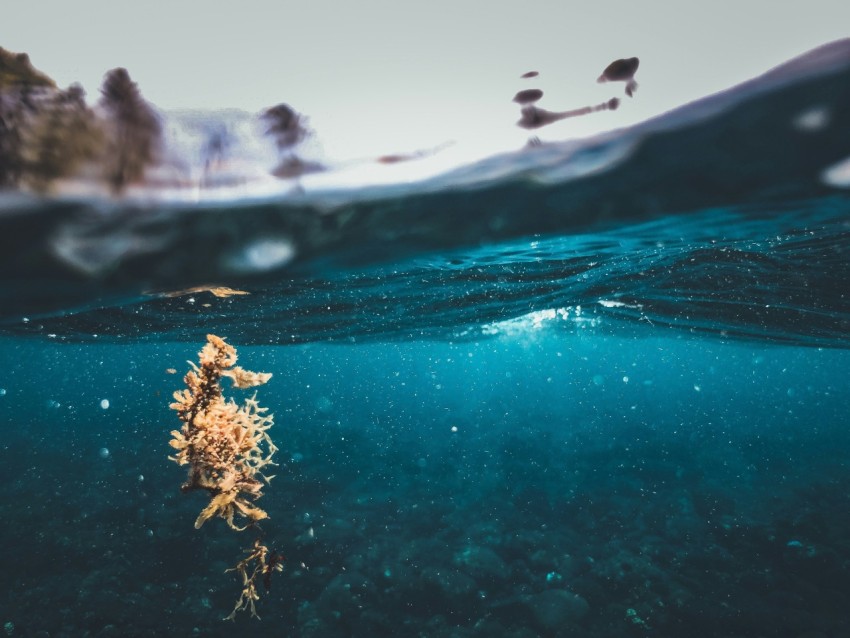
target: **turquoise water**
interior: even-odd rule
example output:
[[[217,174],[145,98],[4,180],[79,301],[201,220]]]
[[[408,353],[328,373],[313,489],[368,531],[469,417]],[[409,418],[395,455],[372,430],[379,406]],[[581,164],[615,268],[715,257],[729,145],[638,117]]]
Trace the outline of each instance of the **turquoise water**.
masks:
[[[35,198],[0,192],[0,477],[5,492],[0,504],[0,618],[9,636],[450,636],[454,637],[609,636],[850,636],[850,460],[850,348],[850,212],[845,163],[850,154],[850,49],[845,41],[742,86],[639,126],[584,142],[544,145],[496,157],[420,184],[210,203]],[[204,495],[179,491],[186,472],[170,461],[169,432],[180,426],[170,400],[209,332],[228,338],[249,370],[274,373],[256,397],[273,412],[279,470],[259,503],[271,517],[261,525],[264,543],[285,556],[284,570],[261,588],[257,621],[245,614],[223,623],[241,589],[231,568],[253,537],[213,520],[194,530]],[[225,285],[250,294],[215,297],[208,287]]]
[[[262,621],[239,617],[237,624],[256,635],[632,635],[797,635],[811,629],[838,636],[847,628],[848,495],[847,351],[727,343],[682,335],[659,335],[650,327],[632,336],[562,335],[545,329],[471,343],[422,342],[242,348],[241,364],[275,374],[258,395],[275,413],[274,437],[282,467],[261,501],[272,519],[263,525],[268,539],[288,560],[258,608]],[[196,345],[70,346],[5,340],[2,349],[4,429],[4,613],[22,635],[163,635],[226,635],[235,629],[223,621],[238,593],[238,581],[225,573],[246,543],[218,520],[196,531],[191,526],[206,499],[178,492],[185,472],[166,459],[168,431],[179,424],[167,404],[180,379],[165,370],[195,356]]]

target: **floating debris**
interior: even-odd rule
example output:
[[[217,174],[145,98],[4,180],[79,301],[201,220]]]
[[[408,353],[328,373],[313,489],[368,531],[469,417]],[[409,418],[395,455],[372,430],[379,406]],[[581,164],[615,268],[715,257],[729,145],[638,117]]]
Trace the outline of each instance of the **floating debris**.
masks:
[[[620,102],[618,98],[614,98],[594,106],[589,106],[572,110],[556,112],[543,109],[533,105],[523,107],[521,111],[522,117],[517,123],[517,126],[527,129],[534,129],[549,125],[561,120],[586,115],[595,112],[606,110],[616,110]]]
[[[543,91],[539,89],[528,89],[517,92],[512,101],[522,105],[535,103],[543,97]]]
[[[293,155],[282,160],[272,171],[273,175],[280,178],[297,178],[307,174],[322,172],[327,170],[325,166],[318,162],[305,160],[297,156]]]
[[[401,153],[384,155],[377,158],[376,162],[383,164],[393,164],[422,159],[434,155],[439,152],[452,145],[454,142],[446,142],[435,147],[428,149],[423,149],[410,153]]]
[[[622,81],[626,82],[626,87],[625,92],[631,98],[638,85],[633,78],[639,66],[639,58],[633,56],[632,58],[618,59],[607,66],[597,80],[598,83],[613,82]]]
[[[199,286],[180,290],[157,293],[148,293],[151,294],[157,294],[163,297],[172,298],[192,294],[196,294],[204,292],[208,292],[219,298],[225,298],[240,295],[249,295],[249,292],[224,286]]]

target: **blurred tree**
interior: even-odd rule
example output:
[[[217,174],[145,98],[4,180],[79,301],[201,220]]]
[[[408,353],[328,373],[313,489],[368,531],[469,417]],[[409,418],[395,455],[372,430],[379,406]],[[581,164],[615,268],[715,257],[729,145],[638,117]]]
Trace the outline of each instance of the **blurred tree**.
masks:
[[[287,104],[282,103],[267,109],[262,114],[262,119],[269,123],[265,133],[273,138],[280,154],[280,162],[272,171],[273,175],[282,178],[297,178],[307,173],[319,172],[325,170],[324,166],[318,162],[302,160],[293,150],[303,141],[313,133],[307,126],[307,119]]]
[[[268,108],[261,117],[270,124],[265,134],[272,136],[279,150],[283,152],[291,149],[305,139],[309,134],[309,130],[306,126],[306,119],[285,103]]]
[[[101,90],[102,96],[100,103],[108,117],[106,152],[105,162],[107,180],[115,193],[122,191],[128,184],[142,180],[146,168],[155,162],[162,145],[162,128],[158,117],[153,108],[142,96],[137,86],[124,68],[116,68],[107,73]]]
[[[65,91],[53,92],[43,98],[40,107],[30,122],[21,152],[25,171],[24,180],[37,191],[47,191],[54,180],[72,175],[84,161],[94,159],[101,147],[103,136],[96,122],[94,113],[86,106],[83,89],[78,85],[73,85]]]
[[[0,91],[17,86],[23,86],[56,88],[55,82],[46,75],[33,67],[26,53],[14,53],[0,47]]]
[[[22,161],[20,156],[21,142],[21,122],[20,105],[16,99],[7,93],[0,92],[0,189],[16,186],[22,171]]]
[[[23,138],[28,127],[30,117],[37,110],[33,94],[39,91],[55,88],[55,83],[47,76],[33,67],[26,53],[14,53],[0,47],[0,188],[16,186],[25,170],[22,155],[24,144]]]

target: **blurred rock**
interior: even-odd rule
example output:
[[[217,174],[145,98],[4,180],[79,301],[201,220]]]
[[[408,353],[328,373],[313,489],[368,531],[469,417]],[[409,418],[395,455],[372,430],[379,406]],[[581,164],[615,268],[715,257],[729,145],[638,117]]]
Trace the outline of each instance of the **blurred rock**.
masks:
[[[577,594],[561,589],[551,589],[532,596],[527,599],[527,604],[534,619],[541,629],[548,632],[554,631],[569,623],[575,623],[585,617],[589,611],[589,606],[586,600]]]

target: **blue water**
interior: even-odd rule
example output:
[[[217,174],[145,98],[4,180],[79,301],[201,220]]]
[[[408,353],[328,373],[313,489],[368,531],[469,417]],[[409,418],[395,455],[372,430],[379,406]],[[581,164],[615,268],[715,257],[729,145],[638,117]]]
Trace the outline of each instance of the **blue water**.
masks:
[[[450,636],[454,637],[609,636],[850,636],[850,376],[850,198],[841,165],[850,155],[850,45],[844,41],[727,92],[628,130],[577,143],[551,144],[501,156],[417,184],[201,204],[53,198],[0,193],[0,413],[1,443],[0,618],[11,636]],[[262,621],[244,615],[225,623],[241,586],[231,568],[251,539],[215,520],[193,529],[204,495],[180,492],[186,472],[169,460],[169,432],[181,425],[168,403],[210,331],[229,339],[247,369],[274,373],[256,397],[273,412],[279,470],[259,502],[271,517],[262,523],[263,540],[287,558],[256,606]],[[251,294],[217,297],[201,288],[225,285]]]
[[[789,348],[659,336],[649,327],[641,338],[534,333],[468,343],[385,343],[351,346],[321,345],[241,349],[242,363],[276,375],[259,396],[275,411],[274,436],[283,466],[262,500],[271,517],[265,530],[290,561],[258,609],[263,621],[237,620],[255,635],[566,635],[801,635],[808,629],[839,637],[848,628],[848,450],[847,398],[850,394],[847,351]],[[6,341],[2,350],[4,428],[3,612],[25,636],[44,629],[52,635],[191,635],[224,635],[235,630],[220,620],[231,609],[239,583],[226,573],[244,544],[219,520],[197,532],[191,526],[205,499],[179,494],[183,471],[166,459],[168,430],[178,425],[167,399],[180,382],[164,370],[194,356],[195,345],[62,346]],[[548,614],[544,591],[574,592],[588,607]],[[630,609],[652,629],[633,625]]]

